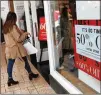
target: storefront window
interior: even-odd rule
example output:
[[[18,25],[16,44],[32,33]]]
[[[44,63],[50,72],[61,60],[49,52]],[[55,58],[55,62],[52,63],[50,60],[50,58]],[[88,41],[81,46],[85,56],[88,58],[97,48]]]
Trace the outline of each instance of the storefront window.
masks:
[[[100,36],[101,38],[99,27],[101,25],[101,21],[97,20],[77,20],[76,5],[76,1],[74,0],[58,0],[54,1],[51,1],[51,13],[53,28],[54,43],[55,51],[56,63],[55,67],[58,72],[64,77],[68,80],[76,87],[82,92],[88,94],[86,93],[95,94],[100,92],[100,82],[101,78],[100,73],[100,65],[101,61],[99,60],[100,58],[98,57],[95,59],[93,61],[91,57],[85,56],[81,54],[77,53],[77,46],[79,47],[81,45],[77,45],[78,42],[79,43],[85,44],[85,40],[89,39],[89,34],[86,34],[86,36],[74,31],[78,31],[78,26],[74,26],[77,25],[89,25],[86,27],[91,26],[89,27],[96,27],[95,31],[97,32],[97,31],[99,32],[95,39],[99,48],[98,51],[95,50],[97,52],[99,52],[98,55],[99,56],[101,56],[100,54],[100,46],[99,47],[100,42]],[[95,84],[97,85],[97,88],[91,87],[91,86],[86,80],[89,79],[88,76],[95,77],[91,79],[99,83]],[[92,48],[93,42],[89,42],[90,47]],[[85,28],[81,28],[85,30],[82,31],[86,31],[87,28],[84,27],[85,26],[79,26]],[[84,80],[80,77],[86,78],[85,79],[85,81],[82,81]],[[96,54],[94,52],[93,56]],[[77,35],[81,35],[82,36],[77,36]],[[91,33],[93,28],[92,28],[91,31]],[[97,61],[97,58],[99,59]],[[95,75],[93,74],[96,73]],[[89,47],[88,49],[90,49]],[[94,49],[92,50],[94,51]],[[83,63],[84,61],[84,65]],[[89,31],[90,33],[90,30]],[[80,60],[82,61],[79,61]],[[79,63],[80,62],[82,63]]]

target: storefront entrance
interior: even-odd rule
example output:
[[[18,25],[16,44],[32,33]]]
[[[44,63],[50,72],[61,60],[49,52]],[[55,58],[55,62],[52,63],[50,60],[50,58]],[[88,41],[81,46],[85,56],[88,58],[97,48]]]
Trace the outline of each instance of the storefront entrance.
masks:
[[[44,2],[46,9],[45,7],[47,26],[48,42],[50,59],[54,61],[50,61],[51,71],[51,76],[63,86],[67,91],[68,92],[72,94],[82,94],[80,93],[87,94],[92,94],[101,93],[100,89],[101,87],[100,83],[101,79],[101,61],[100,59],[101,55],[100,40],[101,36],[100,29],[101,23],[100,19],[98,15],[99,15],[100,5],[99,7],[100,2],[98,1],[84,1],[68,0],[60,1],[56,0],[58,1],[50,1]],[[95,13],[90,10],[96,10],[97,13],[93,14]],[[72,87],[72,91],[71,89]]]
[[[14,11],[17,15],[17,25],[21,30],[25,32],[29,32],[31,35],[31,37],[29,39],[30,41],[33,45],[34,46],[38,49],[38,53],[36,54],[34,54],[30,55],[30,58],[32,63],[40,72],[40,74],[41,72],[49,83],[49,67],[48,54],[47,43],[47,39],[43,40],[44,38],[41,32],[40,31],[42,28],[42,31],[45,25],[45,22],[43,26],[43,22],[40,21],[41,18],[45,18],[44,15],[44,7],[43,0],[41,1],[15,1],[11,0],[13,1],[2,1],[1,12],[2,12],[2,16],[1,16],[3,20],[3,23],[6,18],[7,13],[10,11]],[[2,38],[2,42],[4,41],[3,36],[3,34],[1,34]],[[39,35],[39,34],[41,34],[41,40]]]

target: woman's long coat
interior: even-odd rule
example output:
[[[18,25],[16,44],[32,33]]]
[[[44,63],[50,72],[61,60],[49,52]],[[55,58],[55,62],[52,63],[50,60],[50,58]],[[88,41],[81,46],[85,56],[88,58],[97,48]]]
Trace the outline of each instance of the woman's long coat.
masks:
[[[6,34],[4,34],[6,46],[5,51],[7,60],[8,59],[16,59],[17,57],[21,58],[22,57],[27,56],[27,52],[24,47],[22,43],[26,38],[26,34],[27,32],[21,34],[20,32],[22,32],[17,28],[18,27],[14,25],[12,30],[8,30],[10,31]]]

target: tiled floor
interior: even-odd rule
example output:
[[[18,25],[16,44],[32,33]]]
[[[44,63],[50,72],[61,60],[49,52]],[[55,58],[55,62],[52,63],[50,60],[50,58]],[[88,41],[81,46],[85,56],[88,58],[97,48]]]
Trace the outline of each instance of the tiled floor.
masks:
[[[3,44],[2,46],[0,45],[2,49],[1,58],[1,94],[11,94],[9,95],[14,94],[55,94],[54,90],[51,88],[41,75],[38,77],[40,78],[34,79],[31,81],[28,79],[28,75],[25,69],[24,68],[24,63],[22,62],[18,59],[16,61],[14,65],[13,74],[14,80],[18,80],[20,83],[17,85],[9,87],[7,85],[7,77],[8,79],[7,70],[6,71],[7,67],[6,61],[4,55],[4,48]],[[29,61],[31,68],[34,73],[39,73],[30,62],[31,61]]]

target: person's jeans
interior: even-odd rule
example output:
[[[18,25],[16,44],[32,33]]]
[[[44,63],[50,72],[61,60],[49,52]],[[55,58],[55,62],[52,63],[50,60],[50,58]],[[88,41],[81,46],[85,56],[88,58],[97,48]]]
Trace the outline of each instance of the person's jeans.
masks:
[[[12,78],[12,73],[13,67],[15,60],[16,59],[9,59],[8,62],[7,72],[8,74],[8,78]],[[30,73],[32,72],[28,62],[27,57],[23,57],[23,59],[25,63],[25,68],[29,74]]]

